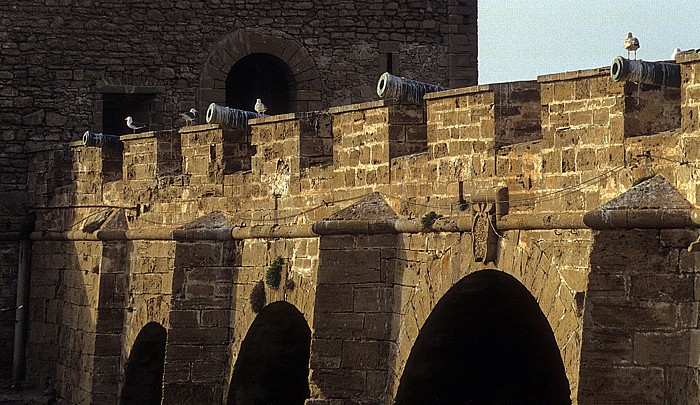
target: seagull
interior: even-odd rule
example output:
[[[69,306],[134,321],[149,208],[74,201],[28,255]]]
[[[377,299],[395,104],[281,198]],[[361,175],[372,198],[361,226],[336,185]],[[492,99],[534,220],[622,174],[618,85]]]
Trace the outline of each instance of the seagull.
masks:
[[[672,54],[671,58],[675,60],[676,57],[682,52],[680,48],[675,48],[675,49]]]
[[[628,52],[628,60],[630,57],[630,52],[634,52],[634,58],[636,61],[636,52],[639,48],[639,42],[637,38],[633,37],[633,34],[630,32],[628,32],[627,36],[624,42],[624,47]]]
[[[262,103],[261,99],[258,98],[256,101],[254,108],[257,113],[261,115],[264,115],[265,111],[266,113],[267,107]]]
[[[193,124],[195,120],[198,113],[198,112],[194,107],[187,112],[182,113],[180,114],[186,123],[186,126],[189,126]]]
[[[132,117],[128,115],[125,119],[126,123],[127,126],[133,130],[133,134],[137,130],[143,129],[147,126],[146,124],[134,121]]]

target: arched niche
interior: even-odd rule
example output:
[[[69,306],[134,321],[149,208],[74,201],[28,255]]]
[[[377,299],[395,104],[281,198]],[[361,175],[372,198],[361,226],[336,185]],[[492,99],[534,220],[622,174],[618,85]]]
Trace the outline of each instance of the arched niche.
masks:
[[[166,341],[167,333],[165,328],[156,322],[150,322],[145,325],[138,334],[130,353],[126,366],[125,378],[120,397],[120,404],[160,404],[162,397],[162,388]]]
[[[274,115],[291,112],[291,108],[296,94],[294,79],[288,66],[280,59],[273,55],[265,53],[254,53],[244,57],[234,64],[227,76],[226,83],[226,105],[233,108],[252,111],[258,98],[264,101],[267,108],[266,114]]]
[[[289,303],[280,301],[269,304],[263,308],[251,325],[241,345],[234,367],[228,394],[227,405],[244,404],[276,404],[303,405],[310,393],[308,381],[311,331],[302,313]]]
[[[450,403],[473,404],[570,404],[570,390],[563,363],[551,327],[535,299],[523,285],[510,275],[496,270],[483,270],[468,275],[453,286],[438,302],[424,324],[412,348],[401,378],[396,396],[396,404],[443,404]]]

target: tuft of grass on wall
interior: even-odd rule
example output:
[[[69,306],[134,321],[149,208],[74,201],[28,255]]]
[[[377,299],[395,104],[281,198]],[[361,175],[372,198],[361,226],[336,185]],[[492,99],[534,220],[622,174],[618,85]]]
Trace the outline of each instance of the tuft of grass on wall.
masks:
[[[278,256],[271,264],[267,270],[266,275],[266,282],[269,287],[273,289],[278,289],[280,285],[281,279],[282,266],[284,262],[282,257]]]
[[[254,313],[257,314],[264,308],[266,304],[266,300],[265,287],[264,283],[261,279],[253,288],[250,295],[250,301],[251,307]]]
[[[440,214],[436,214],[433,210],[425,215],[421,218],[421,223],[425,229],[430,229],[437,219],[442,217],[442,215]]]

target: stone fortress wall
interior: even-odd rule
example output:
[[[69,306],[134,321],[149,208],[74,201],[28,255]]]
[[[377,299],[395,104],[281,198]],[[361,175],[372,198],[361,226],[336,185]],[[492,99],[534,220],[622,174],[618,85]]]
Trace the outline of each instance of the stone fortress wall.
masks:
[[[69,403],[111,403],[131,385],[124,378],[139,335],[155,322],[166,329],[162,396],[166,404],[188,399],[221,402],[256,397],[256,386],[240,374],[269,359],[259,352],[277,348],[266,336],[277,328],[304,335],[281,320],[299,317],[309,332],[309,361],[298,373],[309,383],[308,403],[397,403],[422,396],[421,378],[452,398],[455,381],[441,383],[443,362],[485,342],[478,335],[497,338],[506,359],[492,358],[491,378],[479,380],[489,390],[520,398],[531,393],[517,382],[532,373],[518,365],[535,366],[548,385],[532,376],[531,386],[577,403],[692,403],[698,401],[698,335],[697,254],[687,250],[698,235],[696,175],[700,161],[697,91],[700,87],[700,57],[680,55],[682,86],[678,89],[612,82],[607,68],[540,76],[537,81],[475,86],[428,94],[422,107],[384,100],[331,108],[324,112],[287,114],[253,120],[249,132],[208,125],[123,136],[123,154],[75,142],[60,161],[71,160],[73,182],[54,190],[42,185],[58,170],[43,164],[57,153],[36,153],[29,182],[34,206],[79,206],[83,208],[40,211],[33,238],[28,374],[36,385],[50,381]],[[264,283],[264,308],[256,314],[253,296],[275,258],[283,258],[281,285],[275,289]],[[502,320],[482,325],[454,308],[477,311],[486,304]],[[512,342],[550,342],[556,355],[548,355],[545,343],[534,360]],[[476,334],[463,330],[454,343],[454,320],[469,320]],[[437,349],[445,340],[454,344],[447,355]],[[232,158],[226,150],[255,151]],[[250,158],[250,170],[242,170],[238,160]],[[471,294],[479,289],[489,293],[476,299]],[[426,221],[431,211],[444,217]]]
[[[607,68],[540,76],[536,81],[463,87],[476,81],[476,3],[451,1],[446,4],[338,2],[332,6],[303,2],[203,6],[168,2],[125,6],[104,2],[20,3],[1,12],[11,29],[3,35],[0,104],[6,146],[1,157],[3,239],[1,259],[3,307],[14,306],[15,279],[22,246],[31,241],[26,380],[35,387],[52,387],[66,403],[113,403],[162,398],[163,403],[235,403],[262,398],[274,402],[282,398],[314,404],[449,402],[466,396],[481,401],[531,398],[534,403],[696,403],[700,399],[697,254],[694,250],[700,215],[696,180],[700,159],[700,59],[697,54],[681,54],[681,89],[612,82]],[[271,54],[283,61],[294,90],[289,112],[253,120],[248,131],[208,125],[174,129],[179,111],[225,99],[226,69],[253,53]],[[101,132],[114,99],[110,94],[146,103],[153,131],[122,135],[123,148],[86,147],[70,140],[88,128]],[[375,77],[390,65],[406,76],[454,88],[428,95],[420,107],[374,98]],[[2,314],[2,365],[11,362],[12,318]],[[273,287],[265,275],[281,257],[280,286]],[[100,33],[88,41],[77,30]],[[20,209],[31,206],[35,222]]]
[[[128,114],[148,123],[153,131],[181,127],[179,113],[196,106],[203,113],[210,102],[226,103],[227,76],[234,65],[251,55],[265,55],[276,64],[289,87],[287,110],[270,113],[307,111],[373,99],[377,76],[391,67],[395,73],[454,87],[476,83],[476,1],[387,2],[383,1],[234,1],[142,1],[77,0],[40,2],[20,0],[0,9],[0,50],[0,222],[4,227],[0,243],[0,308],[15,307],[19,233],[31,224],[30,212],[35,210],[33,192],[50,193],[74,180],[70,171],[61,169],[71,164],[68,144],[87,130],[107,133]],[[12,356],[13,312],[0,313],[0,364],[10,364]],[[43,156],[38,169],[30,166],[30,159],[37,151]],[[0,367],[0,377],[9,377],[10,367]],[[180,147],[173,147],[171,159],[179,159]],[[47,178],[28,178],[30,170]]]

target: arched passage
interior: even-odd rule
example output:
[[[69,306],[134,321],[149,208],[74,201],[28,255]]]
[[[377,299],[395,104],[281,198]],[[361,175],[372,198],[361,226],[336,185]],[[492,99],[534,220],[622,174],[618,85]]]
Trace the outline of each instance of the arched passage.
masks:
[[[275,302],[263,308],[251,326],[242,344],[235,364],[228,396],[228,404],[278,404],[301,405],[310,395],[308,380],[311,333],[310,329],[303,315],[291,304],[284,302]]]
[[[226,84],[226,104],[230,107],[244,110],[253,111],[256,99],[260,98],[268,109],[266,113],[272,115],[290,112],[290,97],[294,94],[293,77],[287,65],[280,59],[272,55],[264,53],[255,53],[246,56],[235,63],[227,75]]]
[[[396,397],[396,404],[567,404],[571,402],[568,380],[552,330],[533,296],[513,277],[497,270],[483,270],[467,276],[450,289],[437,304],[427,319],[414,345],[403,372]]]
[[[166,339],[167,333],[164,327],[155,322],[150,322],[141,329],[135,341],[127,362],[124,385],[121,392],[120,404],[161,404]]]

